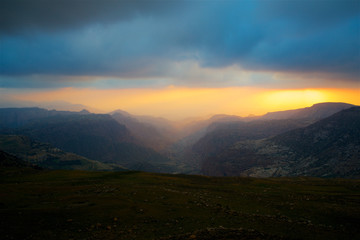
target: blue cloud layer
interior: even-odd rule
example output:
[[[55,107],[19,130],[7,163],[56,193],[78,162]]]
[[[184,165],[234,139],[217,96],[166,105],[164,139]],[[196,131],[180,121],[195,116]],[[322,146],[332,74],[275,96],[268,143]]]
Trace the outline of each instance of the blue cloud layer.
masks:
[[[0,75],[5,76],[24,76],[28,75],[107,76],[126,78],[171,78],[176,74],[170,71],[180,62],[195,61],[205,68],[221,68],[235,65],[245,70],[260,71],[270,71],[329,74],[345,80],[360,82],[360,1],[333,0],[323,1],[198,1],[104,1],[90,0],[85,6],[84,1],[42,1],[36,0],[24,5],[24,0],[3,0],[0,12]],[[7,80],[2,79],[3,88],[7,86]],[[49,13],[41,15],[48,7]]]

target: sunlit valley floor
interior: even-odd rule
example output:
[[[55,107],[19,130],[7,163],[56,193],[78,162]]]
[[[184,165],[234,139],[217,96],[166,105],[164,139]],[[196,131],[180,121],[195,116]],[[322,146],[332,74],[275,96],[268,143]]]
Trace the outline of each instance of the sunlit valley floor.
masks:
[[[0,108],[0,134],[1,235],[6,239],[269,239],[355,239],[360,237],[360,173],[360,107],[342,103],[321,103],[307,108],[271,113],[257,117],[242,117],[226,115],[216,115],[208,119],[176,123],[160,118],[133,115],[120,110],[105,114],[92,114],[87,111],[73,112],[49,110],[37,108]]]

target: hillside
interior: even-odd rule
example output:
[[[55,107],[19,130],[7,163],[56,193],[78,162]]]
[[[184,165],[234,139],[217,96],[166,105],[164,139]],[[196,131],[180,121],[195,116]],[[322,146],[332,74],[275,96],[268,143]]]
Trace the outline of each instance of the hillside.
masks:
[[[200,155],[202,159],[215,155],[239,141],[250,140],[256,140],[271,137],[297,128],[304,127],[319,120],[329,116],[344,109],[352,107],[354,105],[343,103],[320,103],[306,108],[268,113],[260,117],[241,118],[235,119],[234,117],[232,121],[213,122],[207,127],[206,134],[193,145],[193,150]]]
[[[13,168],[11,167],[17,168],[36,167],[36,165],[29,163],[20,159],[15,156],[1,150],[0,151],[0,168]]]
[[[172,175],[131,172],[114,173],[109,172],[55,171],[39,171],[25,174],[9,175],[5,178],[0,177],[0,187],[2,191],[0,210],[0,233],[3,239],[87,239],[126,240],[130,239],[145,240],[169,240],[192,239],[210,240],[215,239],[322,239],[326,240],[345,239],[359,239],[360,235],[360,184],[359,180],[296,178],[270,178],[266,179],[246,178],[222,178],[182,175]],[[0,168],[3,174],[6,169]]]
[[[208,128],[208,133],[193,145],[193,150],[200,155],[202,159],[215,155],[239,141],[248,140],[254,140],[266,138],[298,128],[303,127],[309,124],[308,121],[292,119],[285,119],[283,120],[256,120],[248,122],[241,121],[233,122],[223,122],[211,124]]]
[[[191,121],[183,126],[185,137],[174,143],[168,150],[168,156],[176,162],[178,166],[182,166],[182,171],[188,173],[193,173],[197,174],[201,172],[202,164],[206,159],[215,157],[225,150],[229,148],[237,142],[248,140],[257,140],[274,136],[298,128],[304,127],[339,111],[353,106],[354,105],[343,103],[333,103],[322,103],[316,104],[310,107],[299,109],[269,113],[263,116],[253,117],[241,117],[229,115],[215,115],[210,118],[205,120]]]
[[[108,164],[121,165],[130,169],[157,172],[174,172],[174,164],[167,158],[153,150],[145,146],[141,140],[137,139],[131,131],[125,126],[114,120],[110,115],[104,114],[92,114],[85,110],[79,112],[75,112],[48,110],[37,108],[4,108],[0,110],[0,133],[10,135],[20,135],[27,136],[36,141],[49,144],[66,152],[70,152],[85,157],[83,158],[93,159]],[[154,140],[152,144],[157,144]]]
[[[265,177],[272,176],[307,176],[330,177],[341,177],[360,178],[360,107],[354,107],[342,111],[327,118],[319,121],[307,127],[293,130],[268,139],[258,140],[241,141],[223,151],[216,156],[207,158],[203,163],[202,168],[203,173],[210,175],[234,175],[257,176]]]
[[[109,115],[103,114],[79,114],[75,115],[63,115],[39,119],[28,124],[21,128],[13,130],[14,133],[28,136],[33,139],[42,142],[49,143],[53,146],[68,152],[70,152],[105,163],[118,164],[130,169],[137,170],[166,172],[167,171],[171,172],[171,166],[167,165],[168,159],[151,149],[143,147],[125,126],[118,123]]]
[[[48,169],[62,169],[85,170],[100,170],[104,171],[125,170],[120,166],[113,165],[101,163],[75,154],[63,151],[48,144],[32,140],[28,137],[24,136],[10,135],[0,135],[0,149],[12,154],[28,164],[34,164],[41,167]]]

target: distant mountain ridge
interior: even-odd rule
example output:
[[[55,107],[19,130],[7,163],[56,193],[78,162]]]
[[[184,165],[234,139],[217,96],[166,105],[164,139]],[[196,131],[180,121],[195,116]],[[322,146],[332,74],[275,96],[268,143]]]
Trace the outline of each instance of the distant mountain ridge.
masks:
[[[79,112],[65,111],[47,110],[42,108],[34,107],[29,108],[0,108],[0,128],[16,128],[21,127],[27,124],[40,119],[57,116],[70,115],[80,115],[89,114],[89,112],[85,109]]]
[[[330,116],[339,111],[350,108],[350,107],[354,107],[354,105],[345,103],[337,102],[326,102],[322,103],[319,103],[315,104],[310,107],[303,108],[291,110],[272,112],[270,112],[260,117],[260,118],[264,120],[275,119],[309,119],[313,120],[313,121],[322,119]]]
[[[360,178],[360,107],[353,107],[341,111],[329,117],[319,121],[306,127],[293,130],[268,139],[240,141],[231,147],[223,151],[216,156],[207,158],[203,163],[202,168],[203,173],[207,175],[222,175],[231,176],[238,175],[259,177],[282,176],[306,176],[329,177],[345,177]]]

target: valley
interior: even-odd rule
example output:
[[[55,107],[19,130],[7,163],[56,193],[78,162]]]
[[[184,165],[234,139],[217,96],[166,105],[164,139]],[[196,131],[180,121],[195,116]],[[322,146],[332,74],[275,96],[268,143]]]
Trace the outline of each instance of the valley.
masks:
[[[360,144],[359,140],[360,114],[359,107],[344,103],[319,103],[307,108],[268,113],[262,116],[241,117],[230,115],[216,115],[204,120],[196,120],[181,124],[161,118],[132,115],[124,111],[117,110],[107,114],[94,114],[85,110],[77,112],[49,110],[37,108],[0,108],[0,149],[21,159],[46,168],[55,169],[102,170],[110,171],[129,170],[163,173],[201,174],[213,176],[254,176],[261,177],[284,176],[341,177],[359,178],[360,174],[359,159]],[[319,148],[315,152],[314,147]]]

